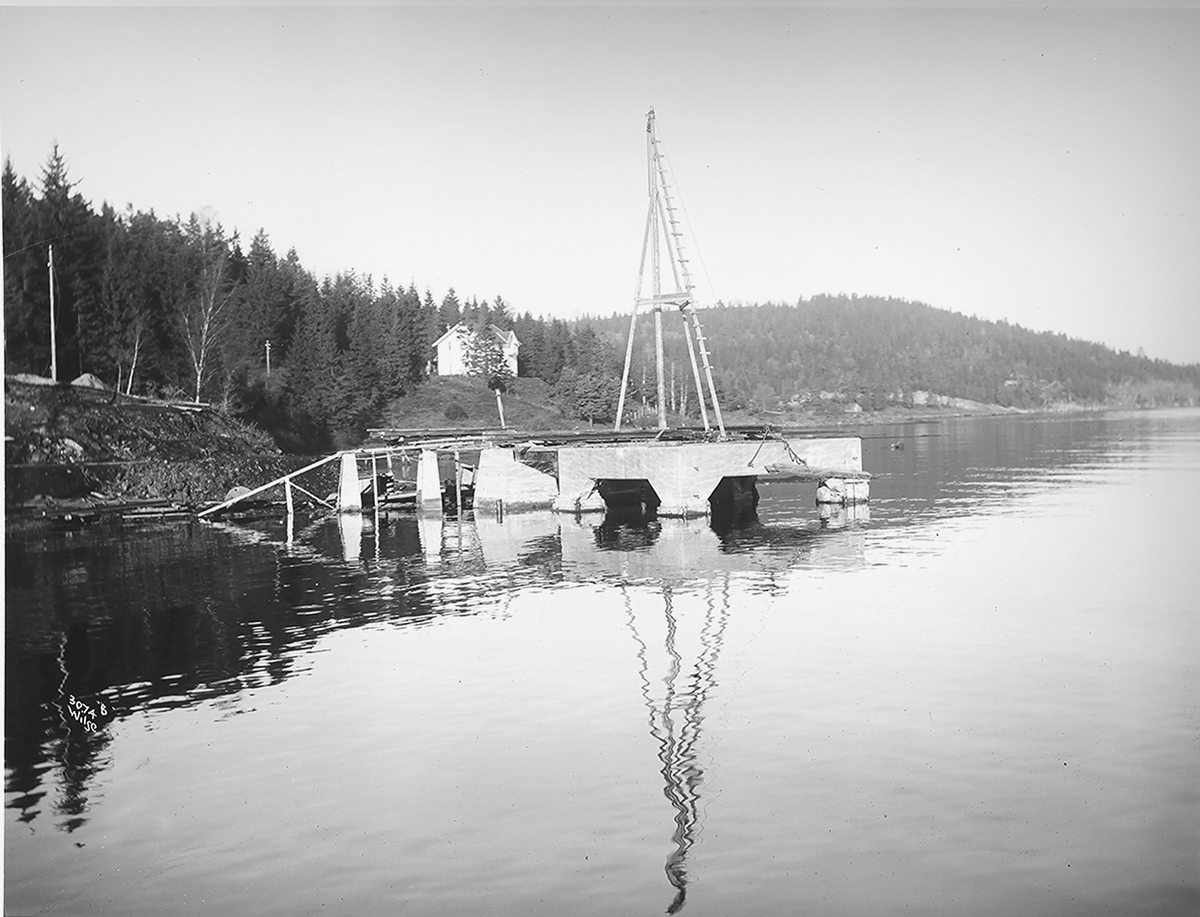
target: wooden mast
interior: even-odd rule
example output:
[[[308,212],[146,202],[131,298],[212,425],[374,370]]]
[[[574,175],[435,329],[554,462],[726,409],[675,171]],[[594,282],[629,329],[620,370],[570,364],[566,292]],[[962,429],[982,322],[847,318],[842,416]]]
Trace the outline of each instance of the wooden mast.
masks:
[[[721,436],[726,435],[719,405],[708,352],[698,318],[693,307],[694,293],[689,270],[681,248],[682,233],[679,228],[655,128],[655,115],[652,107],[647,114],[647,162],[649,202],[636,290],[619,396],[615,430],[620,432],[639,307],[649,305],[654,309],[658,428],[663,431],[667,428],[664,360],[662,330],[662,307],[668,304],[677,305],[684,317],[684,332],[705,431],[710,429],[700,370],[702,364],[709,394]],[[660,243],[665,240],[675,290],[666,293],[662,292]],[[650,254],[651,295],[645,298],[642,294],[647,255]]]
[[[664,366],[660,262],[661,210],[661,187],[656,178],[656,167],[658,159],[657,140],[654,130],[654,112],[652,107],[647,115],[647,164],[651,198],[652,242],[652,288],[655,335],[656,403],[658,418],[658,427],[660,431],[667,429],[666,409],[664,395]]]

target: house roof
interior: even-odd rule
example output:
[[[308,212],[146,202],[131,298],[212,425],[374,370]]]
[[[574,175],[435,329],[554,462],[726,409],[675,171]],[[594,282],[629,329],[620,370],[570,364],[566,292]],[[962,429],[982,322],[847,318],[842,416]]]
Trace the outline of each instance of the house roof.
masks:
[[[452,336],[457,335],[470,334],[470,329],[464,321],[460,321],[435,340],[431,346],[435,348]],[[492,323],[489,328],[497,339],[504,343],[511,342],[519,346],[520,342],[513,331],[509,330],[505,331]]]

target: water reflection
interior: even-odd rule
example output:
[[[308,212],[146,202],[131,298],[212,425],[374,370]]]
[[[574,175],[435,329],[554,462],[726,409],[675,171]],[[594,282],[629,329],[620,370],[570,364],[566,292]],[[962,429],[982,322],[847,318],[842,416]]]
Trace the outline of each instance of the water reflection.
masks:
[[[849,523],[828,528],[817,518],[802,521],[765,523],[756,518],[742,525],[718,529],[701,520],[657,519],[640,524],[626,519],[602,522],[568,517],[559,523],[564,575],[581,581],[676,583],[703,581],[717,575],[735,575],[745,581],[747,589],[772,591],[781,588],[792,570],[807,567],[849,570],[864,565],[865,526]]]
[[[41,801],[48,778],[60,784],[57,825],[71,831],[86,818],[89,785],[102,765],[113,722],[139,711],[166,711],[226,698],[235,709],[242,691],[280,683],[307,668],[314,645],[326,632],[381,621],[416,627],[443,615],[502,613],[515,589],[568,581],[681,584],[736,571],[760,576],[765,589],[797,564],[852,566],[862,564],[862,527],[822,528],[821,524],[768,525],[751,516],[717,529],[700,521],[573,518],[546,513],[510,514],[501,524],[490,518],[442,519],[435,514],[376,520],[371,515],[309,520],[266,520],[250,524],[215,522],[72,532],[48,532],[8,539],[6,741],[9,803],[30,824],[43,813]],[[70,695],[109,710],[95,734],[85,733],[64,712]]]
[[[651,653],[643,634],[646,625],[639,626],[627,586],[622,588],[627,625],[636,644],[642,695],[648,712],[649,730],[656,742],[665,796],[674,810],[673,851],[668,855],[664,868],[668,881],[677,890],[665,913],[674,914],[685,906],[688,880],[687,857],[701,829],[700,789],[704,776],[696,750],[702,731],[704,702],[717,683],[716,666],[729,613],[728,579],[720,586],[721,604],[714,601],[714,583],[705,590],[705,613],[694,651],[683,648],[687,642],[680,629],[687,624],[677,616],[674,606],[674,587],[665,584],[661,590],[663,604],[665,673],[659,681],[663,687],[661,696],[655,691],[651,677]]]
[[[701,772],[698,756],[705,702],[717,683],[716,666],[729,614],[728,590],[785,594],[799,571],[855,571],[865,566],[868,547],[886,530],[939,524],[948,515],[992,512],[1026,494],[1082,480],[1104,485],[1114,464],[1148,462],[1151,439],[1137,432],[1154,417],[975,421],[877,432],[865,443],[866,465],[874,476],[869,507],[814,508],[810,489],[769,484],[759,504],[713,520],[572,517],[542,513],[445,520],[438,514],[391,518],[270,520],[252,525],[221,523],[107,528],[74,532],[10,532],[6,542],[6,805],[30,832],[45,823],[70,833],[84,825],[94,804],[96,779],[111,765],[115,723],[137,712],[164,713],[217,700],[228,705],[220,715],[234,715],[248,690],[275,686],[309,669],[317,642],[333,631],[373,624],[420,628],[446,616],[502,614],[517,590],[581,583],[620,586],[637,654],[644,703],[675,825],[665,874],[676,892],[670,910],[682,908],[688,886],[688,856],[699,830]],[[71,697],[93,704],[102,700],[108,713],[89,732],[71,712]],[[634,600],[647,593],[655,599],[649,611]],[[704,614],[688,614],[701,595]]]
[[[348,563],[355,563],[360,559],[362,551],[362,542],[365,524],[363,515],[358,513],[348,513],[337,516],[338,531],[342,542],[344,560]]]
[[[435,611],[430,594],[419,587],[427,575],[419,562],[420,544],[414,526],[401,523],[387,530],[387,557],[365,567],[354,538],[323,522],[310,525],[288,546],[283,523],[272,523],[279,533],[244,525],[195,524],[70,532],[42,532],[7,538],[5,744],[7,806],[21,810],[20,821],[31,824],[45,814],[41,804],[48,784],[58,784],[52,817],[58,827],[72,832],[87,819],[90,785],[104,766],[113,723],[137,711],[165,711],[238,696],[246,689],[278,684],[306,668],[308,652],[323,633],[383,618],[399,623],[421,623]],[[94,732],[70,713],[70,698],[107,712],[96,720]]]
[[[637,511],[610,511],[591,529],[596,554],[643,554],[657,563],[656,576],[645,577],[652,591],[661,595],[661,628],[656,627],[657,609],[639,623],[627,582],[620,582],[627,625],[635,643],[642,697],[648,712],[649,731],[656,744],[664,795],[674,810],[673,848],[664,864],[665,875],[676,892],[665,913],[677,914],[686,904],[689,854],[701,830],[700,790],[705,777],[697,751],[702,732],[705,701],[717,685],[717,664],[729,615],[729,570],[718,579],[708,575],[716,556],[738,553],[754,546],[786,570],[810,554],[822,529],[762,524],[752,504],[748,503],[715,517],[708,527],[682,520],[650,518]],[[704,618],[677,613],[677,590],[703,570]],[[660,633],[662,653],[652,652],[647,634]],[[581,522],[559,529],[577,535],[588,527]],[[849,522],[843,512],[835,521],[834,528],[844,527]],[[652,667],[651,656],[658,656],[658,665]]]

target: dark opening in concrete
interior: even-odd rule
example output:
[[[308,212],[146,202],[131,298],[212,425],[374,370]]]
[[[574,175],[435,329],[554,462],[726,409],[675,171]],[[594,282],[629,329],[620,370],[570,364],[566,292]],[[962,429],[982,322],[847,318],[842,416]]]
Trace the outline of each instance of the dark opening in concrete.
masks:
[[[720,503],[726,503],[749,502],[756,506],[760,498],[756,486],[757,476],[753,475],[745,476],[727,476],[722,478],[709,497],[710,505],[714,506]]]
[[[648,479],[602,479],[597,482],[597,488],[607,507],[618,509],[640,508],[643,513],[655,512],[661,501]]]
[[[757,490],[757,477],[753,475],[723,477],[709,497],[710,517],[715,526],[750,524],[758,518],[756,510],[759,500],[759,494]]]

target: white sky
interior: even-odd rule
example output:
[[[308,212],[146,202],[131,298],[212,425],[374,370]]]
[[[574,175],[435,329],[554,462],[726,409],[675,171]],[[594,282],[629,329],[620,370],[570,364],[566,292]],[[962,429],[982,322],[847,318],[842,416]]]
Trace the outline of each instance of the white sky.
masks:
[[[462,299],[505,297],[517,311],[552,316],[628,312],[634,292],[645,216],[645,112],[652,104],[685,211],[698,292],[707,301],[788,301],[822,292],[896,296],[1183,362],[1200,362],[1200,10],[1079,9],[1050,3],[1018,9],[583,7],[531,8],[5,8],[0,11],[0,144],[19,174],[35,182],[55,138],[85,198],[174,216],[209,207],[247,242],[263,226],[280,254],[292,247],[318,275],[351,269],[441,296],[453,285]]]

